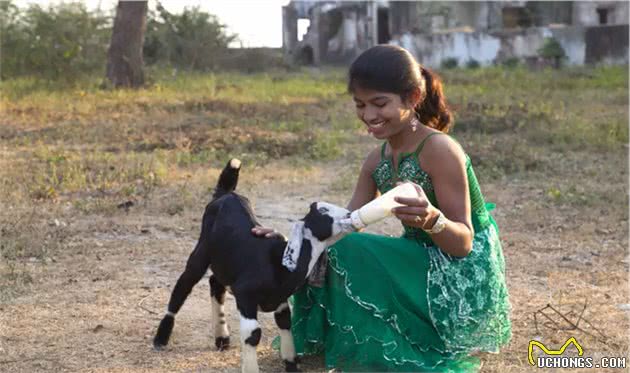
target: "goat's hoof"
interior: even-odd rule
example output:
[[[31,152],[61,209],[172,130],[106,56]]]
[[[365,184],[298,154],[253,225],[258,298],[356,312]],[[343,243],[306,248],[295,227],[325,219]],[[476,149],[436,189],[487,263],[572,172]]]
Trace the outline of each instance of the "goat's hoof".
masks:
[[[166,348],[166,344],[159,344],[161,343],[154,342],[153,345],[153,349],[156,351],[161,351],[165,349]]]
[[[285,371],[288,372],[301,372],[298,368],[297,364],[297,360],[294,362],[290,362],[285,360],[284,362],[285,364]]]
[[[229,336],[225,336],[227,337],[216,337],[215,340],[215,345],[218,351],[223,351],[228,349],[230,344],[230,340]]]

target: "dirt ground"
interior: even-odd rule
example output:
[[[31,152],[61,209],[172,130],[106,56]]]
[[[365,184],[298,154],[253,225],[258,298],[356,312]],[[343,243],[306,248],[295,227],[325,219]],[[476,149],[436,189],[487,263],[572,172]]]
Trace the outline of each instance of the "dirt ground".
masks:
[[[125,211],[121,209],[108,214],[75,216],[63,204],[52,210],[48,224],[62,226],[66,235],[63,248],[45,260],[34,258],[23,262],[33,281],[20,295],[0,304],[0,372],[230,372],[239,370],[238,319],[233,298],[228,295],[227,305],[233,345],[227,352],[216,352],[213,346],[209,290],[207,276],[196,287],[179,314],[170,345],[165,351],[153,352],[151,342],[173,286],[197,238],[201,214],[207,198],[207,181],[216,180],[217,170],[210,170],[199,177],[192,177],[187,185],[193,192],[193,207],[174,215],[156,213],[173,195],[173,191],[158,191],[156,196]],[[507,265],[507,275],[512,304],[513,340],[499,355],[482,355],[482,372],[529,372],[535,370],[527,362],[528,341],[533,338],[556,348],[573,335],[579,340],[587,356],[628,356],[628,259],[626,251],[628,232],[627,214],[621,209],[606,209],[577,206],[551,208],[540,202],[545,190],[540,186],[549,181],[505,178],[493,183],[481,183],[486,199],[498,204],[494,214],[500,227]],[[341,170],[349,171],[339,162],[321,163],[305,171],[294,171],[290,165],[274,163],[265,168],[249,170],[244,166],[239,191],[251,198],[262,223],[287,233],[291,219],[302,216],[310,202],[322,199],[344,205],[349,197],[333,184]],[[270,347],[277,332],[271,314],[262,314],[263,336],[258,352],[261,371],[282,371],[279,354]],[[552,323],[534,325],[534,313],[549,303],[576,323],[584,302],[588,302],[577,331],[554,330]],[[625,165],[625,154],[592,157],[587,166],[596,170],[603,161]],[[393,218],[371,229],[376,232],[397,235],[401,230]],[[322,358],[303,358],[302,369],[308,371],[325,371]],[[625,179],[611,173],[609,187],[625,189]],[[556,315],[557,327],[568,327]],[[565,159],[567,165],[577,160]]]

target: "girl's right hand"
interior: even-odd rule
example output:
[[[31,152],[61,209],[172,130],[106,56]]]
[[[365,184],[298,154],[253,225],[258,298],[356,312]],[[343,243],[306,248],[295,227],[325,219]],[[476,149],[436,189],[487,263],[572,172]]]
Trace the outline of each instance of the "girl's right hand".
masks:
[[[263,236],[266,238],[282,238],[286,240],[286,237],[279,232],[278,233],[275,229],[257,226],[253,228],[252,229],[252,233],[257,236]]]

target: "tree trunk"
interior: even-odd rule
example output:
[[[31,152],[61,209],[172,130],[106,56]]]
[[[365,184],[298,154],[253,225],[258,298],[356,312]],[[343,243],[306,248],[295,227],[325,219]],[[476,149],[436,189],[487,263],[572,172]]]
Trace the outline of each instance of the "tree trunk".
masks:
[[[108,54],[108,59],[106,72],[106,76],[114,87],[141,87],[144,83],[143,60],[143,51],[144,35],[146,27],[147,5],[147,1],[119,1],[118,4]]]

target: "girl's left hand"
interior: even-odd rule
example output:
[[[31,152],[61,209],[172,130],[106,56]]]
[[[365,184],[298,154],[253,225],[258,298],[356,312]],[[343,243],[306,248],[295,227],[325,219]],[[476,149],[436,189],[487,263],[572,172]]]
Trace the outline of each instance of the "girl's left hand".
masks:
[[[416,189],[418,193],[418,197],[409,198],[405,197],[396,197],[395,201],[406,206],[397,207],[391,210],[397,218],[402,221],[404,225],[423,229],[423,227],[431,228],[434,221],[439,215],[439,211],[431,204],[423,190],[422,187],[414,183],[411,183]]]
[[[286,241],[287,240],[285,236],[279,232],[278,233],[275,229],[262,227],[258,226],[256,226],[251,230],[253,234],[259,237],[272,238],[282,238]]]

